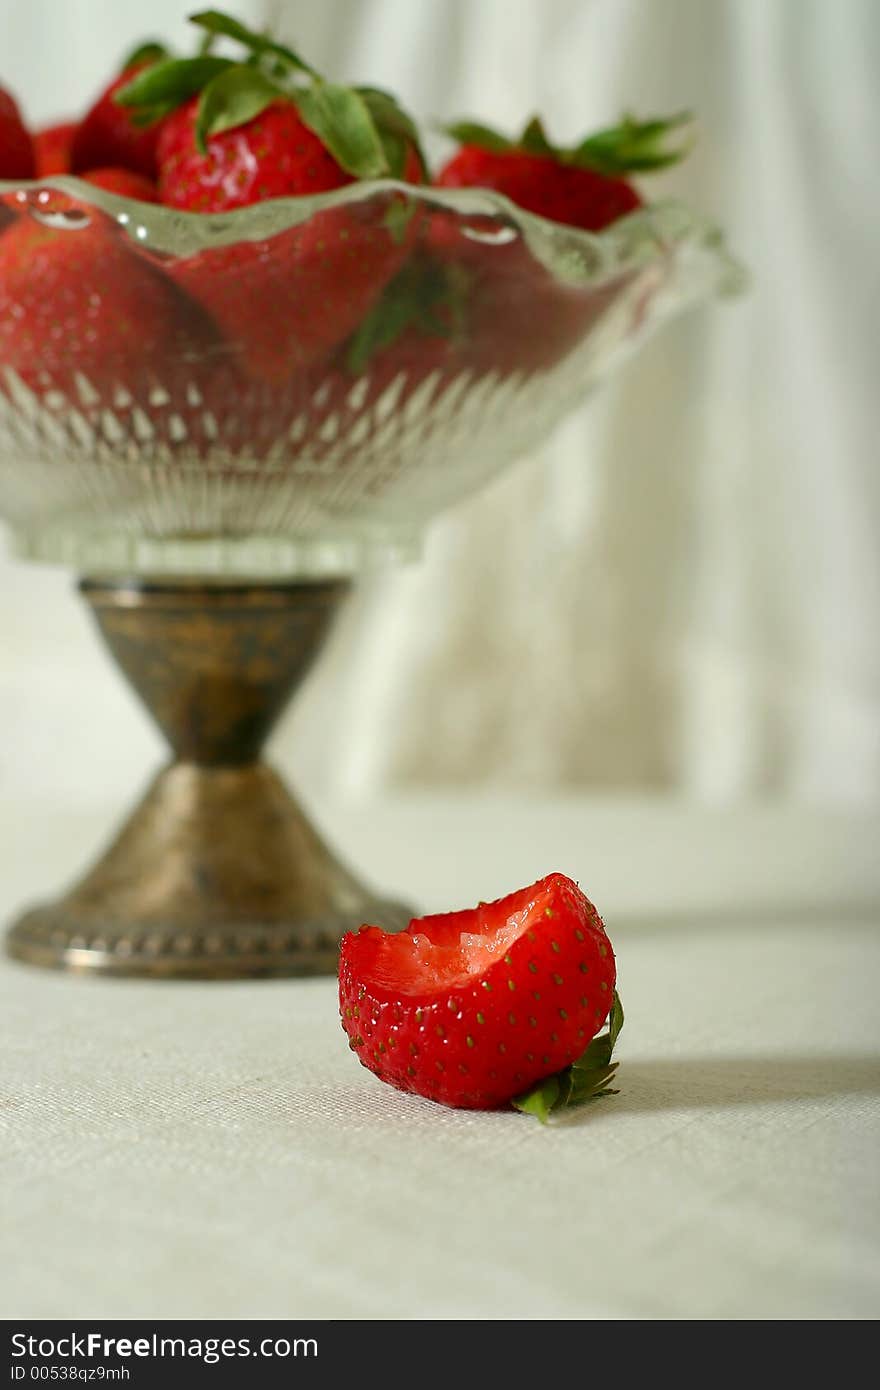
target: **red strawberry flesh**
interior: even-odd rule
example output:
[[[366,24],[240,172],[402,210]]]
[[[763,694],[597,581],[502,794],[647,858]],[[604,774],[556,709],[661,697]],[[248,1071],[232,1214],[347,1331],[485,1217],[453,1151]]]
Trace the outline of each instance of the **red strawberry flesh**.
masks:
[[[272,198],[330,191],[354,180],[342,170],[316,135],[304,124],[292,102],[281,100],[274,102],[248,123],[210,137],[204,154],[198,150],[195,134],[199,101],[194,97],[165,120],[159,139],[160,195],[164,203],[190,211],[222,212]]]
[[[615,959],[597,911],[570,879],[554,873],[535,884],[477,909],[415,919],[403,933],[389,934],[372,925],[343,938],[340,961],[340,1008],[343,1026],[362,1064],[388,1083],[448,1105],[465,1108],[498,1108],[548,1075],[561,1071],[581,1056],[610,1013],[615,983]]]
[[[440,188],[492,188],[529,212],[591,232],[597,232],[642,205],[641,197],[626,178],[612,178],[595,171],[561,164],[554,158],[521,153],[517,150],[502,154],[466,147],[448,162],[435,180]]]
[[[384,194],[356,205],[325,210],[269,239],[210,248],[173,264],[171,272],[179,288],[212,316],[232,355],[240,356],[243,369],[255,380],[283,386],[291,374],[321,358],[354,331],[408,255],[418,222],[412,208],[402,236],[394,235],[394,214],[406,210],[400,195]],[[196,133],[199,99],[194,96],[165,120],[159,145],[160,199],[169,205],[201,213],[225,212],[268,199],[331,191],[355,182],[301,118],[293,102],[283,98],[272,102],[250,121],[208,137],[205,154],[199,150]],[[407,157],[405,175],[411,182],[421,178],[421,166],[414,146]]]
[[[146,202],[158,202],[158,196],[155,184],[144,176],[125,169],[110,167],[91,170],[81,176],[85,181],[119,196]]]
[[[156,150],[161,126],[157,124],[139,126],[133,118],[133,113],[113,100],[116,94],[150,63],[137,63],[126,68],[100,96],[74,132],[70,149],[70,166],[74,173],[101,167],[122,167],[154,179],[157,172]]]
[[[170,281],[143,257],[112,220],[93,207],[60,194],[41,194],[47,200],[37,208],[30,207],[0,236],[0,360],[34,390],[61,389],[72,401],[79,398],[78,382],[85,381],[100,405],[110,405],[115,388],[124,387],[132,397],[145,399],[147,391],[202,353],[206,326],[200,312],[184,304]]]
[[[441,170],[435,181],[441,188],[484,187],[499,192],[524,209],[550,220],[596,232],[642,205],[642,198],[630,182],[624,178],[608,176],[587,168],[565,165],[553,157],[529,155],[518,150],[491,152],[475,147],[464,147]]]
[[[36,177],[43,178],[70,172],[71,164],[71,145],[76,126],[75,122],[64,122],[42,129],[34,134],[34,145],[36,160]]]
[[[630,174],[661,169],[677,162],[687,152],[677,137],[692,119],[687,111],[670,116],[640,120],[626,115],[617,126],[601,130],[567,148],[552,144],[539,117],[533,117],[518,137],[511,139],[475,122],[459,122],[447,128],[461,146],[440,172],[435,182],[444,187],[479,187],[496,190],[521,207],[549,220],[596,232],[642,205],[642,197],[629,180]]]
[[[4,89],[0,87],[0,179],[8,180],[33,178],[36,171],[35,153],[32,139],[22,120],[16,100]]]

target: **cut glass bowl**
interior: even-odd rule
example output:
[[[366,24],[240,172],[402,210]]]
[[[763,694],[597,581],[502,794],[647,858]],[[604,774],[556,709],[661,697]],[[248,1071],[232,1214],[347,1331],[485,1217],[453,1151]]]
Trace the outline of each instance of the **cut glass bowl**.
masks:
[[[491,192],[420,189],[394,182],[361,183],[321,196],[273,201],[221,216],[190,214],[114,196],[73,177],[20,185],[0,184],[0,223],[29,218],[46,232],[23,295],[0,281],[0,510],[20,556],[70,565],[86,573],[310,578],[348,574],[379,558],[412,556],[431,517],[476,491],[515,458],[531,449],[611,369],[668,318],[711,293],[735,291],[743,276],[714,225],[677,203],[654,204],[597,235],[538,219]],[[57,312],[29,325],[29,298],[43,265],[65,260],[75,237],[76,296],[48,276],[46,293],[58,295]]]
[[[315,659],[356,572],[377,560],[415,555],[429,519],[474,492],[544,437],[593,385],[665,319],[714,292],[735,290],[742,277],[715,228],[680,205],[654,205],[594,236],[530,216],[494,193],[416,189],[396,182],[359,184],[323,196],[269,202],[216,218],[121,199],[73,178],[40,183],[0,186],[0,511],[22,556],[76,567],[101,634],[170,744],[172,756],[103,854],[67,892],[24,913],[7,934],[7,950],[18,960],[67,970],[168,979],[333,973],[341,935],[367,921],[400,928],[412,914],[408,906],[371,888],[338,859],[259,752],[285,703]]]

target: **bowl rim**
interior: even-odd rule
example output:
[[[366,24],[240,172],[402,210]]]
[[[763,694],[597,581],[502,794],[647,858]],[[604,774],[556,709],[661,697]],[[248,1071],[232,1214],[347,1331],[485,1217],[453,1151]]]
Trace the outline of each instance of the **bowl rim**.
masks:
[[[666,199],[644,204],[596,233],[530,213],[496,190],[477,187],[449,189],[391,179],[360,180],[327,192],[270,199],[221,213],[186,211],[115,194],[68,173],[29,180],[0,180],[0,197],[18,197],[32,208],[41,191],[58,191],[99,209],[123,226],[137,245],[179,258],[240,241],[262,241],[302,224],[316,214],[366,202],[375,197],[403,196],[408,202],[455,213],[463,219],[492,218],[499,228],[521,235],[534,255],[556,274],[574,284],[595,282],[641,267],[668,254],[682,243],[691,243],[717,259],[719,293],[734,293],[745,286],[745,270],[729,249],[718,224],[680,199]],[[513,239],[469,232],[472,238],[492,245]]]

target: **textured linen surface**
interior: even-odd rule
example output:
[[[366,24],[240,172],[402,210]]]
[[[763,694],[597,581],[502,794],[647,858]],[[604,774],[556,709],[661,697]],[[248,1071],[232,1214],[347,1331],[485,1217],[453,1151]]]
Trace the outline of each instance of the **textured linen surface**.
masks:
[[[495,824],[487,875],[518,882],[525,827],[531,826],[531,853],[548,867],[563,824],[562,859],[588,843],[595,870],[584,885],[600,902],[615,941],[627,1021],[620,1043],[620,1096],[584,1109],[550,1130],[514,1113],[460,1114],[396,1093],[358,1066],[338,1025],[334,981],[166,985],[67,978],[4,963],[0,967],[0,1313],[8,1317],[142,1317],[872,1318],[880,1311],[880,1212],[877,1157],[880,1134],[880,943],[875,822],[789,821],[779,813],[719,821],[655,807],[603,813],[570,805],[502,816],[461,803],[453,839],[451,807],[379,806],[362,820],[355,858],[385,842],[383,870],[413,861],[397,887],[422,891],[431,906],[467,900],[480,876],[482,825]],[[23,807],[3,819],[3,915],[74,866],[97,822]],[[420,841],[430,824],[435,837],[433,859]]]
[[[426,120],[470,113],[511,129],[530,110],[542,110],[559,139],[570,140],[629,106],[648,114],[690,107],[698,112],[700,137],[689,161],[652,184],[658,193],[680,195],[720,219],[754,276],[753,292],[737,305],[706,307],[666,330],[533,459],[436,527],[423,565],[365,581],[305,698],[281,729],[283,753],[313,782],[347,792],[428,782],[488,786],[683,786],[707,798],[771,789],[816,798],[874,798],[880,777],[880,702],[878,698],[877,277],[880,7],[875,0],[359,0],[237,0],[232,8],[260,22],[269,16],[331,73],[392,86]],[[10,658],[0,677],[0,721],[10,737],[0,763],[14,772],[36,738],[50,738],[57,776],[80,780],[90,770],[83,742],[101,740],[109,761],[137,769],[143,735],[123,714],[125,695],[110,685],[60,573],[39,577],[0,560],[0,646]],[[0,7],[0,48],[35,120],[76,109],[146,24],[141,0],[31,0]],[[153,0],[148,27],[180,44],[193,0]],[[64,711],[83,733],[82,741],[61,738],[60,690]]]

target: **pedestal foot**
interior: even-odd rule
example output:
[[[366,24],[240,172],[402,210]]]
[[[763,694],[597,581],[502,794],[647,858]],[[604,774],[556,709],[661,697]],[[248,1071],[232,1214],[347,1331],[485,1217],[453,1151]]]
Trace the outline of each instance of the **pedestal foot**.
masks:
[[[311,664],[346,588],[344,584],[233,587],[107,582],[82,585],[107,643],[167,737],[177,758],[158,777],[107,851],[81,881],[62,898],[28,911],[9,931],[6,948],[14,958],[36,965],[105,974],[165,978],[220,978],[334,973],[340,936],[366,921],[399,930],[413,914],[408,908],[368,891],[333,855],[274,772],[259,760],[260,747],[289,695]]]
[[[8,950],[13,957],[37,965],[126,976],[209,978],[334,973],[340,936],[366,921],[402,928],[412,915],[404,906],[377,898],[335,859],[272,770],[263,765],[234,769],[207,769],[180,762],[161,772],[112,845],[82,881],[61,899],[27,912],[8,934]]]

